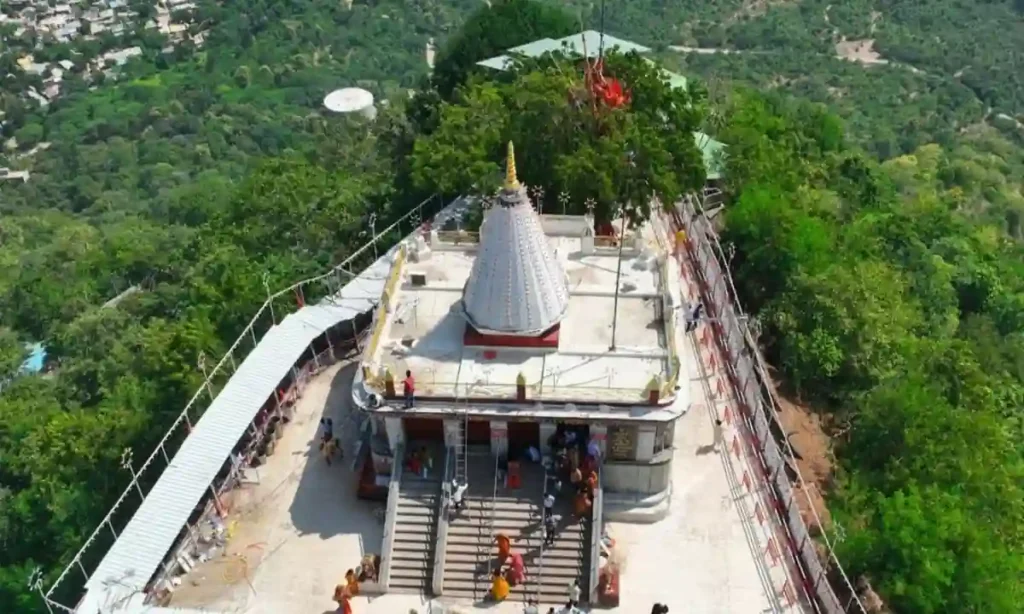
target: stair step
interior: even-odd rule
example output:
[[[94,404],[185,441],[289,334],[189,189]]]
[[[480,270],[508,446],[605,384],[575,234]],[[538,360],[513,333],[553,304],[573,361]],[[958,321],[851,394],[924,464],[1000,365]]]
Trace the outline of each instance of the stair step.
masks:
[[[418,560],[406,559],[393,559],[392,564],[392,578],[397,573],[402,576],[415,575],[419,577],[425,577],[426,571],[432,567],[432,561],[428,561],[422,557]]]

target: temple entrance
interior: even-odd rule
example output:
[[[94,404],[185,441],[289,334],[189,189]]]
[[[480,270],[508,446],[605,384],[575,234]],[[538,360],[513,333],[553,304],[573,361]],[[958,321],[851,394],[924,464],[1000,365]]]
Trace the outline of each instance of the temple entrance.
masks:
[[[406,441],[443,441],[444,437],[442,420],[438,418],[405,417],[403,420],[403,425],[405,433]]]
[[[571,445],[580,446],[580,450],[585,450],[585,447],[589,440],[589,427],[586,423],[571,421],[561,421],[556,423],[556,430],[548,444],[553,448],[566,447],[566,445]]]
[[[474,420],[470,419],[468,423],[467,434],[467,442],[471,445],[490,445],[490,425],[489,421],[483,420]]]
[[[540,449],[540,426],[538,422],[522,422],[508,422],[508,438],[510,449],[515,449],[524,450],[531,446]]]

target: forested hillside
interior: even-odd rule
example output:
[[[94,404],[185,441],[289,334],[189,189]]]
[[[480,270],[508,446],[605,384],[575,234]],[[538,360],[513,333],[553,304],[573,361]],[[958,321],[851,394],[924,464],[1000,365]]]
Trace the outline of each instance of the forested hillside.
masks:
[[[500,119],[506,107],[464,112],[499,95],[515,100],[503,85],[476,83],[460,91],[474,62],[509,46],[599,23],[599,2],[492,0],[490,10],[477,0],[335,0],[202,2],[198,19],[209,32],[203,49],[180,48],[170,57],[151,49],[128,64],[118,82],[75,85],[47,111],[22,108],[6,98],[5,138],[19,134],[17,150],[0,153],[0,166],[31,170],[30,182],[0,186],[0,613],[43,610],[25,582],[38,565],[49,580],[77,549],[129,479],[119,462],[124,447],[146,454],[198,385],[197,355],[220,356],[264,298],[263,275],[274,289],[342,258],[360,244],[370,211],[387,220],[433,190],[463,188],[491,172],[500,155],[474,118]],[[787,391],[824,416],[835,442],[836,470],[828,504],[844,535],[839,554],[853,575],[866,575],[896,612],[1017,612],[1024,599],[1021,410],[1024,405],[1024,195],[1024,150],[1015,117],[1024,113],[1024,28],[1020,1],[826,2],[607,0],[607,31],[654,47],[670,69],[703,79],[710,97],[698,116],[675,119],[686,131],[695,123],[730,144],[724,234],[736,247],[735,273],[745,305],[763,321],[764,345]],[[547,181],[575,183],[577,200],[628,196],[608,149],[584,139],[587,165],[570,166],[563,150]],[[381,114],[371,127],[323,116],[319,103],[330,88],[356,84],[375,93]],[[876,51],[896,65],[869,65],[836,59],[836,42],[873,37]],[[667,195],[692,183],[661,159],[640,160],[641,169]],[[670,149],[684,162],[693,152],[643,121],[625,127],[616,146],[642,135],[666,139],[646,154]],[[47,344],[47,375],[11,377],[33,341]],[[535,144],[544,143],[547,107],[532,121],[500,124]],[[668,44],[744,50],[741,54],[681,53]],[[438,41],[438,73],[427,82],[426,43]],[[590,170],[615,180],[598,191],[584,179]],[[550,76],[532,81],[541,99],[553,91]],[[102,306],[131,287],[137,290],[113,306]],[[485,162],[473,170],[443,161]],[[40,141],[50,148],[26,155]],[[459,27],[478,8],[469,28]]]
[[[897,612],[1017,612],[1024,596],[1024,506],[1022,448],[1024,429],[1024,248],[995,226],[981,222],[962,203],[974,189],[957,170],[967,162],[957,154],[929,144],[909,155],[878,163],[843,145],[832,120],[815,120],[814,110],[760,95],[733,94],[721,136],[731,147],[728,173],[735,198],[725,211],[723,239],[736,247],[733,272],[741,298],[762,323],[764,350],[781,375],[785,392],[810,404],[824,419],[834,439],[837,466],[828,500],[835,524],[824,529],[840,535],[837,551],[848,572],[868,578]]]

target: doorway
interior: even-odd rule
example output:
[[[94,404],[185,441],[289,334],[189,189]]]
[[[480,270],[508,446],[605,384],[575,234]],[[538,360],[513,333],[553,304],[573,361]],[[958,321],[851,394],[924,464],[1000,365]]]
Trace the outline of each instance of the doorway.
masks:
[[[483,420],[475,420],[471,419],[468,423],[467,434],[467,443],[470,445],[490,445],[490,425],[489,421]]]
[[[443,423],[441,419],[437,418],[405,417],[403,420],[406,442],[419,441],[444,441]]]

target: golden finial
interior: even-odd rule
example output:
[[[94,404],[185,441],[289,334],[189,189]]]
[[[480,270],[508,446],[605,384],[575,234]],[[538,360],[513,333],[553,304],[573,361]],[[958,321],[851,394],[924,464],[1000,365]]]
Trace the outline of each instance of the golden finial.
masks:
[[[504,189],[511,190],[519,189],[520,185],[517,178],[513,142],[509,141],[507,149],[506,176]]]

